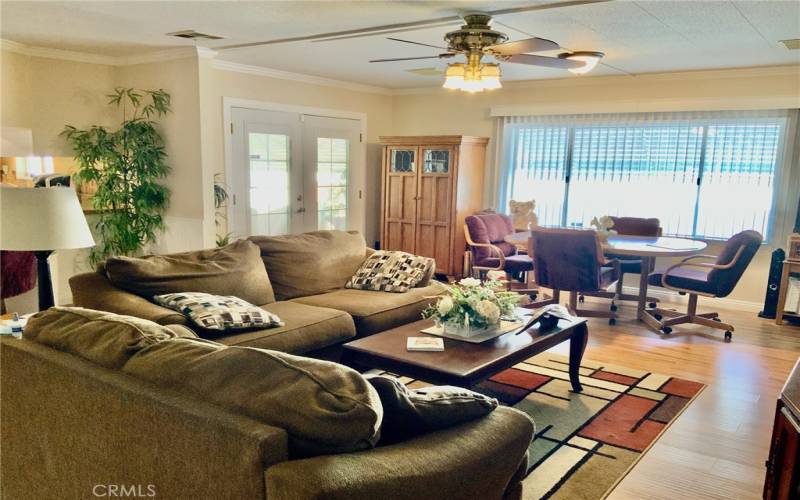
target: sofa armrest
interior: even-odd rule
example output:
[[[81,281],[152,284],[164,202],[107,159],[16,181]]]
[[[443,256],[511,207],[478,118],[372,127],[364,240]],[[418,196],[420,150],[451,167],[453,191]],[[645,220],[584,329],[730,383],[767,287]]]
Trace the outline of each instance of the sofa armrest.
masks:
[[[143,318],[163,325],[172,324],[186,324],[187,320],[183,315],[175,311],[150,302],[143,298],[115,287],[106,277],[97,272],[77,274],[70,278],[69,282],[73,297],[73,301],[76,306]]]
[[[499,499],[519,495],[520,466],[525,467],[528,449],[534,430],[533,422],[521,412],[505,407],[500,407],[486,417],[454,427],[415,438],[398,444],[356,453],[325,456],[279,463],[267,469],[266,474],[268,496],[270,500],[331,499],[365,500],[378,498],[398,500],[451,499]]]

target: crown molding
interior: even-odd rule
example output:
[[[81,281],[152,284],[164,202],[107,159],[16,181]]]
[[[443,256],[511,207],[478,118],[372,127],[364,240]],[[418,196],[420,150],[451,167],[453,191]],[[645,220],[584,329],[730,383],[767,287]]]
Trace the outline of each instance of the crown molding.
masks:
[[[0,49],[28,56],[56,59],[84,63],[108,65],[114,65],[116,58],[111,56],[58,49],[32,46],[9,40],[2,39],[0,42]]]
[[[212,68],[225,71],[236,72],[292,81],[345,89],[354,91],[379,94],[384,95],[393,95],[393,90],[386,88],[333,79],[311,75],[291,72],[259,66],[250,65],[217,59],[212,59],[211,64]]]
[[[0,39],[0,49],[29,56],[62,60],[85,63],[115,66],[124,66],[157,62],[193,57],[206,58],[213,58],[218,52],[207,48],[196,46],[186,46],[128,56],[112,56],[42,47],[32,46],[9,40]]]

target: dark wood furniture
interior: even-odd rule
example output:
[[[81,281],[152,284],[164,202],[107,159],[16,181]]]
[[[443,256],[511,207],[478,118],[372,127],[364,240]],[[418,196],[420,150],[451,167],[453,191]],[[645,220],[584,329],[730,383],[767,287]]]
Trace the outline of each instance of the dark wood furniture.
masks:
[[[786,500],[800,498],[800,360],[797,361],[784,387],[778,400],[769,457],[766,463],[767,470],[763,494],[764,500]]]
[[[465,217],[481,209],[484,180],[484,165],[488,138],[464,136],[384,136],[379,138],[383,146],[381,225],[381,248],[388,250],[399,250],[436,259],[436,273],[457,276],[463,276],[463,254],[465,247],[463,227]]]
[[[530,357],[540,353],[566,340],[570,340],[569,377],[573,390],[579,393],[582,389],[578,371],[588,338],[588,328],[584,319],[570,323],[564,320],[559,320],[559,327],[547,332],[540,332],[538,325],[518,334],[513,331],[482,343],[476,344],[444,338],[445,350],[440,352],[406,351],[407,337],[426,336],[419,331],[432,325],[433,320],[421,320],[344,344],[342,359],[345,364],[358,368],[376,368],[437,384],[470,387]]]

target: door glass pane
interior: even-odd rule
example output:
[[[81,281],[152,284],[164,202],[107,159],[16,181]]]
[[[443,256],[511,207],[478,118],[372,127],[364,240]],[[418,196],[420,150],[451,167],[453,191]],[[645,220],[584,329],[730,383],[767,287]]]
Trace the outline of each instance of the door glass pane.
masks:
[[[430,150],[426,149],[424,152],[424,156],[423,173],[448,173],[449,169],[449,150]]]
[[[289,230],[289,139],[288,135],[260,133],[248,133],[248,143],[250,186],[249,184],[251,233],[258,235],[273,235],[286,234]]]
[[[415,171],[415,150],[406,150],[394,149],[390,151],[390,171],[397,173],[411,173]]]
[[[349,156],[349,143],[348,139],[318,137],[317,142],[317,174],[318,230],[337,229],[344,230],[347,226],[347,212],[348,202],[347,195]]]

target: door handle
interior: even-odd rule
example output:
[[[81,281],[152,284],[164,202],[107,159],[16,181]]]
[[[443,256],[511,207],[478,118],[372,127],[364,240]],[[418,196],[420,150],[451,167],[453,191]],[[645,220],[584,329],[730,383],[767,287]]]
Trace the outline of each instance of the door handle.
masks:
[[[297,213],[303,213],[307,210],[303,207],[301,207],[296,210]]]

